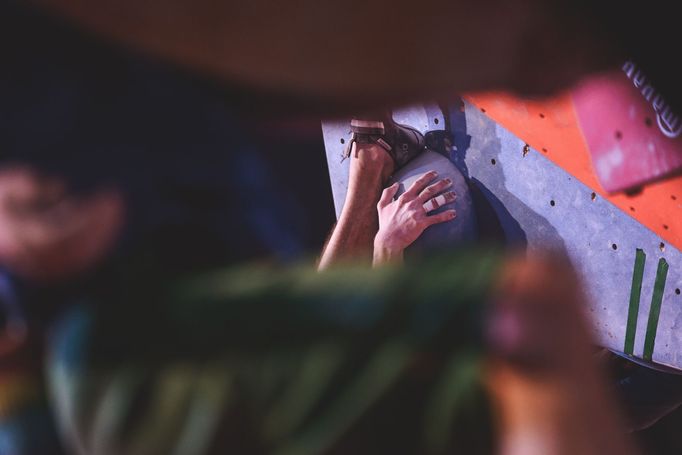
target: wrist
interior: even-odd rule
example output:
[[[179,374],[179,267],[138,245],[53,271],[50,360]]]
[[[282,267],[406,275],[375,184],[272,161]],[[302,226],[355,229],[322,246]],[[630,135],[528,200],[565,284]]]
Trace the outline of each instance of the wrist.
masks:
[[[384,263],[389,263],[402,262],[404,249],[394,244],[380,234],[377,234],[374,241],[374,249],[373,262],[375,266]]]

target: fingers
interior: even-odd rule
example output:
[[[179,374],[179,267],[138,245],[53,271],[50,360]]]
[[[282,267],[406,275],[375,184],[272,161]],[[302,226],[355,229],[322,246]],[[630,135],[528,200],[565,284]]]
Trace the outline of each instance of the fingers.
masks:
[[[493,305],[488,317],[487,340],[491,353],[486,370],[486,380],[494,408],[500,422],[499,443],[502,447],[515,446],[520,454],[540,448],[539,453],[606,453],[633,454],[632,442],[627,439],[620,417],[602,372],[598,370],[591,356],[590,333],[583,309],[584,299],[575,273],[565,259],[532,256],[528,257],[524,254],[504,262],[501,268]],[[541,428],[546,440],[534,440],[531,448],[518,444],[521,435],[527,434],[528,428]]]
[[[584,350],[580,351],[579,346],[584,340],[587,347],[589,337],[580,307],[585,303],[576,276],[568,263],[552,256],[514,257],[508,261],[501,273],[499,288],[497,292],[500,296],[496,308],[496,316],[491,319],[491,344],[496,351],[526,366],[537,364],[546,370],[566,367],[574,357],[571,353],[581,351],[581,355],[590,356]],[[512,331],[507,330],[511,325],[515,325],[518,329]]]
[[[430,182],[436,178],[438,174],[434,171],[429,171],[421,176],[416,180],[413,183],[408,189],[402,196],[405,199],[411,200],[417,197],[427,186]]]
[[[437,214],[426,217],[427,227],[432,225],[441,223],[449,221],[456,217],[456,211],[451,209],[452,210],[447,210]]]
[[[397,192],[399,188],[399,182],[397,182],[392,185],[384,189],[378,203],[378,207],[382,208],[391,203]]]
[[[430,199],[434,197],[452,185],[452,179],[446,178],[440,180],[435,183],[430,185],[420,192],[417,198],[421,203],[425,203]]]
[[[429,200],[425,203],[423,205],[425,211],[428,212],[435,210],[447,204],[454,202],[456,199],[456,194],[450,191],[439,195]]]

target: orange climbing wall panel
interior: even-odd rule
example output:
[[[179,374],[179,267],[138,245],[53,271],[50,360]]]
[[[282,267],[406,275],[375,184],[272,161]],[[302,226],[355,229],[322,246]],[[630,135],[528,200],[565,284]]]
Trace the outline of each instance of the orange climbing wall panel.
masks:
[[[540,100],[524,100],[505,93],[483,93],[465,95],[466,99],[494,120],[523,140],[531,147],[544,155],[590,188],[600,197],[605,198],[661,237],[663,241],[682,251],[682,175],[646,185],[640,193],[632,196],[620,193],[610,195],[600,186],[593,168],[588,148],[580,130],[570,93],[565,93],[550,99]]]

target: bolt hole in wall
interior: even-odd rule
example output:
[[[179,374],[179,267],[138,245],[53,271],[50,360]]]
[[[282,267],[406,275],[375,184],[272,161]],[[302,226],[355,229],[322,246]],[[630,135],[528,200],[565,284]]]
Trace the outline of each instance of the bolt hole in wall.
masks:
[[[491,163],[492,165],[496,165],[496,161],[495,159],[491,159]]]
[[[345,140],[342,138],[341,137],[340,142],[341,144],[345,144]]]
[[[618,249],[618,248],[617,244],[613,243],[611,246],[611,247],[614,251]]]
[[[661,252],[665,252],[665,245],[662,241],[660,244],[659,242],[659,248]]]
[[[434,124],[437,124],[435,125],[439,124],[439,120],[438,118],[434,118]]]
[[[543,119],[545,118],[545,115],[543,113],[539,113],[539,117]]]
[[[545,154],[546,153],[549,151],[545,148],[542,148],[542,150]]]
[[[651,127],[653,124],[653,122],[651,118],[650,117],[646,117],[645,119],[645,123],[647,127]]]
[[[678,295],[680,295],[681,292],[679,288],[676,288],[675,290],[675,294]]]
[[[621,140],[623,136],[621,131],[616,130],[615,133],[615,137],[617,140]]]
[[[556,204],[554,200],[550,200],[550,206],[554,207]]]
[[[592,192],[590,197],[592,201],[596,201],[597,197],[596,193],[594,192]]]

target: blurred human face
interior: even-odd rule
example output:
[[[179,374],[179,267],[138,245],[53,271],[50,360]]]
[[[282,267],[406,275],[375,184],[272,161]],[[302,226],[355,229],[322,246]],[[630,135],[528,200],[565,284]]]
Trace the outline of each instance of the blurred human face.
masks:
[[[22,277],[37,281],[56,281],[66,279],[85,271],[102,259],[116,239],[122,225],[124,214],[124,203],[118,190],[104,189],[85,195],[69,194],[63,181],[41,175],[27,167],[0,168],[0,264]]]

